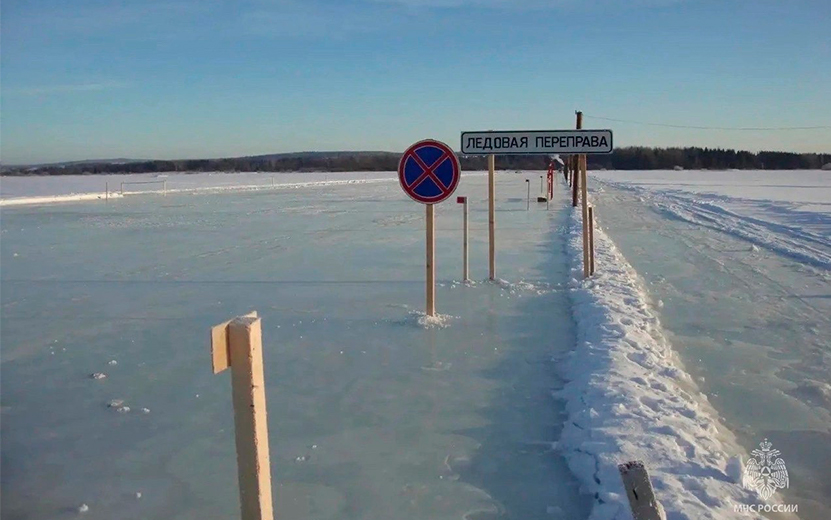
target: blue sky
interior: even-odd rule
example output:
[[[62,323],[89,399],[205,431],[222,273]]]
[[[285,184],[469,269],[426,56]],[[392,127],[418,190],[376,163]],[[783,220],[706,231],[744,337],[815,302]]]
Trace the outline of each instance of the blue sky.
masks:
[[[586,113],[585,128],[613,128],[616,145],[690,145],[797,151],[831,152],[831,129],[766,131],[677,129],[598,120],[591,116],[669,124],[729,127],[831,126],[831,0],[401,0],[333,1],[249,0],[37,1],[3,0],[0,93],[2,162],[9,164],[100,158],[184,158],[232,156],[307,150],[402,150],[413,141],[432,136],[456,147],[462,130],[570,128],[577,108]]]

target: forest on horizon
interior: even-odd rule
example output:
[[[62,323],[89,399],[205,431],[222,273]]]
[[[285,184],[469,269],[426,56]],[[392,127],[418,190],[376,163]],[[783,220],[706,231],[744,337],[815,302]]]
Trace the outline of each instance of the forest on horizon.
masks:
[[[303,152],[297,153],[214,159],[88,161],[30,166],[3,166],[1,175],[16,176],[43,175],[86,175],[124,173],[195,172],[216,171],[259,171],[282,172],[324,171],[333,172],[356,171],[395,171],[401,154],[392,152]],[[615,150],[609,155],[588,155],[588,169],[631,170],[674,169],[697,170],[759,169],[765,170],[819,169],[828,164],[831,158],[823,154],[760,151],[756,153],[729,149],[689,147],[678,148],[624,147]],[[546,169],[550,160],[549,156],[498,156],[497,165],[498,169]],[[487,170],[486,156],[459,156],[463,170]]]

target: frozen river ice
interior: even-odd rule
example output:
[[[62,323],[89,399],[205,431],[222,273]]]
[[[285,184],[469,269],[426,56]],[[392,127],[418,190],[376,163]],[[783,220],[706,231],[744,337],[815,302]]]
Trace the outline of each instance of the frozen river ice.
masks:
[[[547,213],[538,204],[525,212],[525,175],[502,174],[498,181],[499,283],[461,284],[460,207],[450,202],[437,207],[438,311],[449,316],[446,327],[424,328],[418,320],[423,304],[424,207],[411,202],[394,182],[237,193],[130,197],[114,201],[3,209],[2,219],[2,514],[4,519],[76,518],[80,504],[88,504],[84,519],[202,519],[236,517],[238,506],[229,376],[210,374],[208,327],[255,308],[263,318],[267,392],[276,510],[280,519],[368,519],[413,518],[486,520],[496,518],[587,518],[590,498],[579,494],[576,481],[553,446],[563,424],[563,404],[550,394],[564,385],[551,361],[575,346],[569,307],[562,226],[568,216],[561,196]],[[487,223],[484,177],[464,177],[457,194],[471,197],[471,274],[476,281],[486,279]]]
[[[525,178],[535,187],[539,172],[503,172],[498,175],[498,283],[486,283],[487,221],[484,176],[466,173],[457,193],[471,199],[471,285],[461,284],[460,207],[450,202],[437,207],[438,309],[445,327],[422,325],[424,209],[406,198],[389,173],[315,175],[226,174],[168,175],[168,195],[146,194],[111,200],[2,208],[2,512],[5,519],[75,518],[84,503],[84,518],[226,518],[238,515],[229,376],[210,374],[208,328],[254,308],[262,314],[276,509],[280,518],[626,519],[630,517],[615,465],[620,461],[643,458],[670,518],[759,518],[732,508],[756,500],[727,462],[769,438],[788,464],[790,487],[777,493],[779,502],[798,504],[802,520],[831,518],[831,403],[830,356],[831,183],[825,172],[591,172],[591,194],[602,230],[598,232],[598,276],[581,282],[579,221],[560,192],[548,212],[536,203],[526,212]],[[47,197],[100,190],[101,178],[3,179],[2,197]]]

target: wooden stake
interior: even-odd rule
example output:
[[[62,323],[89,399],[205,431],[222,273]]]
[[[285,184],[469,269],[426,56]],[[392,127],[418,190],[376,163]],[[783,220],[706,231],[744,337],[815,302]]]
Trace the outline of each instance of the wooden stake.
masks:
[[[665,516],[662,508],[655,497],[653,488],[645,467],[642,461],[632,461],[623,464],[619,464],[618,468],[628,497],[633,518],[637,520],[663,520]]]
[[[578,194],[581,175],[580,174],[581,170],[580,165],[580,156],[574,156],[574,169],[572,187],[573,187],[572,200],[572,206],[577,208],[578,202]],[[576,113],[576,129],[582,129],[582,112],[578,111]]]
[[[589,243],[589,221],[588,212],[587,187],[586,156],[581,154],[579,162],[580,164],[579,173],[582,197],[582,210],[583,232],[583,256],[584,278],[590,277]]]
[[[545,191],[544,182],[544,176],[540,176],[540,180],[541,184],[540,186],[541,192],[545,196],[547,192]]]
[[[590,268],[589,272],[591,276],[595,273],[595,257],[594,234],[594,228],[595,224],[594,219],[593,206],[589,206],[588,209],[589,231],[589,260]]]
[[[213,372],[218,373],[231,366],[235,430],[241,515],[241,520],[273,520],[273,511],[264,373],[263,365],[261,320],[253,312],[213,327],[211,333]]]
[[[527,212],[530,208],[530,180],[526,178],[527,192],[527,201],[526,210]]]
[[[496,276],[495,271],[495,155],[488,155],[489,183],[489,280],[494,281]]]
[[[468,203],[466,197],[463,204],[463,281],[467,282],[469,279],[469,233],[468,210]]]
[[[426,310],[425,312],[427,316],[435,316],[435,212],[434,204],[427,204],[426,207]]]

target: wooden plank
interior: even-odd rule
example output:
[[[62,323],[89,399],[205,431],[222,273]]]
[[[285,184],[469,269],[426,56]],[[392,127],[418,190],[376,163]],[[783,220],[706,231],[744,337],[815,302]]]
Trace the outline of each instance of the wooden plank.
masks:
[[[265,388],[262,349],[261,320],[256,317],[240,317],[231,321],[227,326],[230,349],[236,444],[241,515],[242,520],[273,520],[273,511]]]
[[[656,498],[646,469],[642,461],[632,461],[617,465],[627,494],[634,520],[666,520],[663,510]]]
[[[213,373],[216,374],[221,372],[230,367],[230,360],[228,330],[228,325],[234,320],[229,320],[211,328],[211,343],[212,365]],[[257,311],[252,311],[242,317],[258,317]]]

